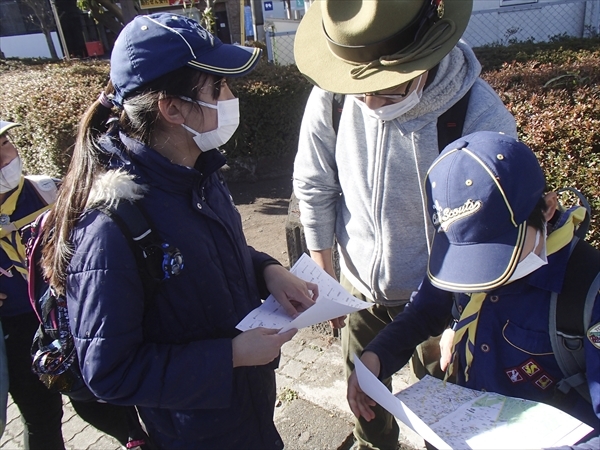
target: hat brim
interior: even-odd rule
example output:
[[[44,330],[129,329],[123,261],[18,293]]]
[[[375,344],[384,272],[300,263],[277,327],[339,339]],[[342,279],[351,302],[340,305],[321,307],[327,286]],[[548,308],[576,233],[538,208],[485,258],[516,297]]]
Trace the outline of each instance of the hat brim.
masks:
[[[4,121],[0,121],[0,136],[3,135],[11,129],[22,125],[19,125],[21,124]]]
[[[520,258],[525,238],[527,224],[524,222],[508,233],[490,242],[473,244],[454,245],[449,242],[446,233],[435,233],[428,265],[428,276],[433,285],[441,289],[453,292],[480,292],[493,290],[506,283],[514,272]]]
[[[247,47],[230,44],[222,44],[217,46],[211,51],[202,53],[202,62],[195,60],[188,62],[187,65],[198,70],[214,75],[232,78],[244,76],[253,70],[260,60],[261,53],[261,49],[256,47]]]
[[[406,63],[394,66],[380,67],[359,79],[352,78],[349,71],[357,65],[338,58],[330,51],[323,31],[321,1],[314,2],[303,18],[297,30],[294,47],[294,54],[296,63],[299,69],[312,83],[325,90],[332,92],[346,94],[355,94],[382,90],[397,86],[419,76],[432,68],[442,60],[452,49],[460,39],[469,22],[473,4],[472,0],[444,0],[444,17],[455,22],[456,29],[453,35],[435,51],[425,57]]]

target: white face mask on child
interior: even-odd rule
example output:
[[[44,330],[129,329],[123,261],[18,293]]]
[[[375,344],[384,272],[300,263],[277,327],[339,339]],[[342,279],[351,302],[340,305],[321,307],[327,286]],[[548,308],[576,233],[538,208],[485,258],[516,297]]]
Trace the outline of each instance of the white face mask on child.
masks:
[[[192,129],[184,124],[181,124],[183,128],[195,135],[193,139],[196,144],[202,152],[214,149],[228,142],[231,138],[239,125],[239,99],[235,98],[228,100],[218,101],[216,105],[203,102],[199,100],[195,100],[185,97],[179,97],[184,100],[197,103],[197,104],[208,107],[212,109],[217,109],[218,127],[214,130],[201,133]]]
[[[514,272],[508,282],[520,279],[534,272],[534,271],[547,264],[546,245],[546,231],[544,227],[544,231],[537,230],[535,243],[533,249],[537,248],[541,239],[543,239],[542,249],[539,256],[532,251],[522,260],[518,264]]]
[[[17,187],[20,181],[22,173],[22,162],[21,158],[17,155],[13,160],[0,170],[0,193],[3,194],[11,191]]]

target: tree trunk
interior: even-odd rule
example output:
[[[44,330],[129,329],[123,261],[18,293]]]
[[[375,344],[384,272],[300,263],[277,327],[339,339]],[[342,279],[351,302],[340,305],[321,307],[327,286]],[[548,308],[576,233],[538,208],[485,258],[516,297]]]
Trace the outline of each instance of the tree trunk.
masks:
[[[123,24],[125,25],[131,21],[135,17],[140,14],[133,0],[121,0],[120,3],[123,15]]]
[[[115,34],[115,36],[119,34],[123,27],[122,22],[118,21],[123,18],[119,10],[120,17],[115,16],[109,11],[100,11],[98,7],[94,2],[90,2],[89,5],[92,16],[97,22],[111,31]]]
[[[98,5],[100,5],[108,11],[100,11],[98,8],[96,11],[98,16],[105,14],[109,16],[114,18],[123,25],[126,23],[123,16],[123,12],[121,8],[120,8],[110,0],[97,0]],[[92,5],[96,2],[90,2],[90,8]],[[95,17],[96,20],[99,20],[99,17]],[[93,14],[95,12],[92,8]]]
[[[51,57],[51,59],[56,60],[58,59],[58,56],[50,31],[46,29],[42,30],[47,42]],[[69,51],[66,48],[65,51]]]

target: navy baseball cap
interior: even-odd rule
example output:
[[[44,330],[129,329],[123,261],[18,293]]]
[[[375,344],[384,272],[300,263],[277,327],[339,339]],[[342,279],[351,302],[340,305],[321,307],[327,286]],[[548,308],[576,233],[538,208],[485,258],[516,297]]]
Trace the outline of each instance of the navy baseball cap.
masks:
[[[0,136],[4,134],[10,130],[12,128],[16,127],[21,126],[20,124],[6,121],[0,121]]]
[[[425,178],[428,212],[436,230],[428,263],[428,276],[433,285],[445,290],[456,292],[476,292],[492,290],[506,283],[519,262],[527,228],[526,221],[543,195],[545,187],[545,177],[533,151],[522,142],[498,132],[478,132],[466,136],[448,145],[433,163]]]
[[[117,38],[111,56],[110,78],[116,91],[113,101],[117,106],[122,106],[123,100],[150,82],[166,74],[182,67],[187,66],[209,74],[226,77],[240,77],[252,71],[260,59],[261,49],[222,43],[219,39],[190,18],[170,13],[158,13],[149,15],[138,16],[125,26]]]

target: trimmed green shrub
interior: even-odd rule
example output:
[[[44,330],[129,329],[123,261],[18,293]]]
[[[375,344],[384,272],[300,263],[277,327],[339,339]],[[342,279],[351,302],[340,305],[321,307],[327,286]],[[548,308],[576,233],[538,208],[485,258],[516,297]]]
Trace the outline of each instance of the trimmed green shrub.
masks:
[[[275,160],[283,159],[287,161],[290,155],[294,155],[297,147],[299,130],[304,108],[312,86],[300,73],[295,65],[286,66],[270,65],[263,60],[249,76],[238,79],[230,79],[229,84],[240,99],[240,109],[241,123],[232,140],[223,147],[233,167],[242,166],[253,176],[259,171],[261,163],[271,163]]]
[[[600,127],[600,39],[576,40],[586,42],[577,50],[561,41],[556,43],[539,45],[520,44],[501,50],[508,61],[499,66],[486,55],[487,48],[476,51],[481,61],[489,61],[493,69],[484,68],[482,77],[492,85],[517,121],[519,137],[534,150],[546,174],[549,189],[554,190],[569,186],[578,189],[587,197],[593,209],[590,238],[595,247],[600,247]],[[489,51],[498,52],[494,48]]]
[[[0,79],[5,87],[0,94],[0,118],[24,124],[22,128],[13,134],[14,143],[21,151],[26,169],[31,173],[44,173],[60,177],[66,172],[72,151],[78,120],[89,105],[99,94],[108,80],[109,62],[88,60],[57,63],[21,62],[0,60]],[[264,59],[250,76],[239,79],[231,79],[229,85],[240,98],[241,123],[233,138],[223,149],[226,153],[232,170],[232,176],[254,178],[259,171],[261,162],[282,159],[289,161],[297,146],[299,126],[311,86],[294,66],[269,66]]]
[[[42,173],[61,178],[66,172],[72,152],[72,148],[79,119],[89,105],[98,95],[107,82],[109,65],[104,61],[85,61],[50,63],[21,62],[0,60],[0,80],[3,87],[0,93],[0,115],[1,119],[20,123],[22,127],[11,132],[11,138],[22,156],[26,171],[30,173]]]

